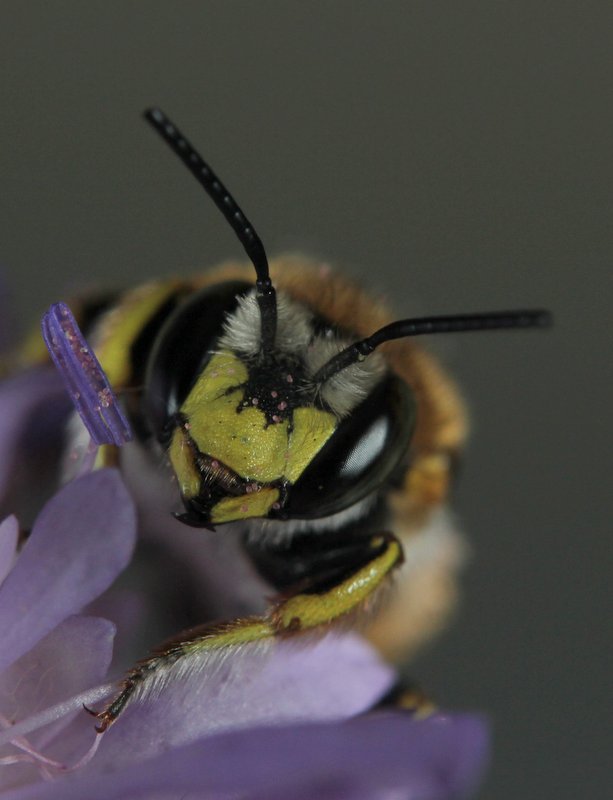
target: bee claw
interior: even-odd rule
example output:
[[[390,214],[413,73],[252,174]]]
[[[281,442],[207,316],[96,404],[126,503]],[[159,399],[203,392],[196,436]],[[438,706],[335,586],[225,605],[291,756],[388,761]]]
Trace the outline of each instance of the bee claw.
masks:
[[[82,704],[84,710],[89,714],[99,720],[100,724],[95,726],[95,729],[98,734],[104,733],[112,723],[114,721],[114,717],[107,711],[97,711],[84,704]]]
[[[101,735],[101,734],[105,733],[111,723],[111,721],[106,719],[99,725],[95,726],[95,730],[97,734]]]

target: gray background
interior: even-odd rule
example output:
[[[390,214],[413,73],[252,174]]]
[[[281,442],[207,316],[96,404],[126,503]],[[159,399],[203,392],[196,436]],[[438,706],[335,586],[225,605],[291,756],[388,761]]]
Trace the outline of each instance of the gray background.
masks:
[[[612,104],[612,6],[606,2],[215,2],[1,2],[0,6],[2,238],[0,261],[13,289],[17,316],[31,321],[68,287],[138,282],[146,277],[183,272],[241,253],[240,246],[196,186],[138,118],[145,105],[158,104],[174,117],[222,175],[256,224],[271,253],[297,248],[343,265],[370,285],[386,291],[400,314],[454,312],[543,305],[556,312],[556,328],[548,333],[499,334],[446,338],[431,342],[464,388],[472,411],[473,431],[455,507],[474,549],[456,626],[413,665],[411,673],[447,707],[485,709],[493,721],[496,751],[483,798],[595,798],[607,795],[606,706],[606,561],[611,552],[610,466],[611,436],[610,352]]]

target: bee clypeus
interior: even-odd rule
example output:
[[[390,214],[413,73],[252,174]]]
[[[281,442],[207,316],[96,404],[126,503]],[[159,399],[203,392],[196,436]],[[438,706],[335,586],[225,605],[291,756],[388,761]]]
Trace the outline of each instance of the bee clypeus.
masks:
[[[109,307],[102,303],[84,310],[80,318],[92,331],[92,343],[114,391],[122,397],[140,448],[166,464],[174,479],[177,519],[190,526],[211,530],[232,522],[243,530],[242,546],[256,569],[278,595],[265,614],[181,635],[131,670],[107,706],[97,714],[99,732],[109,728],[133,697],[146,695],[149,685],[173,678],[191,658],[206,664],[206,655],[249,643],[319,631],[378,607],[376,600],[403,560],[403,545],[447,497],[453,465],[465,438],[465,414],[455,388],[432,357],[414,345],[411,337],[424,334],[542,326],[548,322],[546,311],[516,311],[392,321],[387,311],[351,282],[326,268],[292,256],[269,262],[260,238],[225,186],[170,120],[157,108],[144,115],[206,191],[236,233],[252,264],[229,264],[188,280],[171,279],[148,284],[124,294]],[[400,649],[406,632],[376,630],[383,648]],[[104,461],[121,460],[112,448],[105,448]]]

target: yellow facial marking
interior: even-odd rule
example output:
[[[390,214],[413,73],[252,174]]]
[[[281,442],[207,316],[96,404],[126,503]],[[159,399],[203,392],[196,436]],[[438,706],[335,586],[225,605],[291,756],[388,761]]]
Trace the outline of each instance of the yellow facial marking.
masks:
[[[211,512],[211,522],[216,523],[221,523],[254,517],[266,516],[274,504],[279,498],[279,492],[276,488],[267,487],[257,491],[239,496],[224,498],[215,505]]]
[[[200,488],[200,476],[193,459],[193,455],[187,442],[184,432],[181,428],[176,428],[173,434],[169,450],[169,455],[174,471],[176,475],[181,493],[186,498],[194,497],[198,495]]]
[[[236,387],[248,380],[247,366],[229,350],[215,355],[201,374],[181,409],[189,422],[191,435],[200,451],[217,459],[245,479],[265,483],[286,479],[293,483],[336,428],[336,420],[332,414],[313,408],[296,408],[293,416],[294,430],[290,433],[288,420],[269,425],[263,412],[255,407],[249,407],[237,412],[237,408],[243,400],[244,391]]]
[[[334,432],[337,423],[335,417],[331,414],[322,410],[310,407],[296,408],[293,414],[293,429],[290,435],[288,452],[283,476],[292,483],[296,481],[313,458]]]
[[[237,408],[243,397],[243,390],[238,389],[226,395],[228,390],[246,381],[248,376],[246,367],[234,354],[224,352],[213,357],[199,378],[181,409],[189,421],[191,435],[201,452],[214,457],[246,479],[262,482],[271,482],[282,474],[287,438],[287,424],[266,426],[265,414],[255,408],[247,408],[237,414]]]

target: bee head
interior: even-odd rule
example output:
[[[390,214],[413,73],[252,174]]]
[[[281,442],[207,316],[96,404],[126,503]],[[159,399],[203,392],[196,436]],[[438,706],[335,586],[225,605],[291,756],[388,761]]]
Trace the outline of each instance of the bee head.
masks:
[[[545,312],[523,311],[403,320],[384,327],[362,341],[290,298],[276,293],[270,278],[267,258],[260,237],[219,178],[169,119],[158,108],[144,115],[206,190],[237,235],[255,268],[255,284],[232,281],[205,288],[180,305],[159,333],[147,367],[144,409],[150,428],[167,449],[186,511],[177,517],[188,524],[201,527],[256,517],[288,519],[325,518],[360,503],[389,479],[407,452],[415,421],[415,402],[409,386],[387,370],[376,348],[387,340],[427,333],[541,326],[549,320]]]
[[[377,489],[406,453],[415,418],[412,394],[406,385],[388,372],[380,355],[357,361],[323,383],[317,376],[322,367],[347,346],[349,335],[280,292],[276,305],[276,336],[271,350],[261,350],[261,321],[256,289],[250,284],[233,281],[214,285],[195,294],[175,311],[161,332],[151,356],[146,381],[146,415],[160,442],[166,447],[186,510],[178,517],[187,524],[204,527],[252,517],[308,519],[326,517],[354,505]]]

